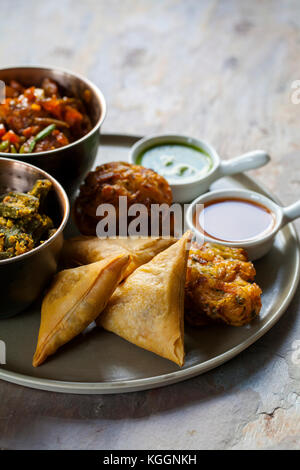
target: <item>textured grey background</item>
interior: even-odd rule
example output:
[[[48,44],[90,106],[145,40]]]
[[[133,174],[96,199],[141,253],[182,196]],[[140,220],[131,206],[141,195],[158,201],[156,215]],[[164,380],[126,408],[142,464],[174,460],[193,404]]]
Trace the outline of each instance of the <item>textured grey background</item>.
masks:
[[[252,173],[287,204],[300,197],[300,134],[299,129],[300,107],[291,103],[291,83],[300,77],[299,63],[300,45],[300,3],[296,1],[275,1],[137,0],[53,0],[49,2],[1,0],[0,33],[0,66],[23,64],[47,64],[65,67],[84,74],[101,87],[107,100],[109,112],[102,131],[148,134],[159,131],[176,131],[202,137],[214,144],[224,159],[254,148],[267,149],[272,157],[272,164]],[[171,387],[127,395],[107,396],[69,396],[31,390],[0,382],[0,448],[94,448],[223,449],[300,448],[300,365],[292,365],[291,358],[293,340],[300,340],[300,299],[297,295],[281,321],[263,338],[234,360],[205,375]]]

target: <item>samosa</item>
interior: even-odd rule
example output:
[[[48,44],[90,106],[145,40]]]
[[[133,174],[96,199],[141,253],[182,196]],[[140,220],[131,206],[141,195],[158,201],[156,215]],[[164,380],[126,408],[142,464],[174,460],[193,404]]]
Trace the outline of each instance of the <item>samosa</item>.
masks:
[[[188,253],[188,244],[191,238],[191,232],[186,232],[183,237],[174,244],[156,256],[152,260],[136,269],[116,290],[109,301],[105,309],[96,321],[98,325],[124,338],[134,344],[175,362],[181,367],[184,362],[184,287],[185,283]]]
[[[79,236],[65,241],[63,251],[63,262],[68,266],[82,265],[98,261],[112,255],[123,254],[130,254],[131,260],[124,274],[124,279],[135,270],[135,269],[151,260],[153,257],[176,242],[176,239],[172,237],[168,238],[143,237],[141,238],[123,238],[119,237],[114,239],[100,239],[97,237]]]
[[[68,342],[84,330],[89,324],[93,322],[105,307],[109,299],[118,285],[130,261],[130,255],[123,255],[115,256],[84,266],[59,272],[56,276],[42,303],[41,320],[37,348],[33,360],[33,366],[38,366],[44,362],[48,356],[54,354],[58,348]]]

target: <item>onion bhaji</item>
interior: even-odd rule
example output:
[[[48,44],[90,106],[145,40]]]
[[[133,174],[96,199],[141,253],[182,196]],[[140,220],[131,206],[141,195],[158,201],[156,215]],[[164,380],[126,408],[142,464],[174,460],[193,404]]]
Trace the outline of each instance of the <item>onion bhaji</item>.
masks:
[[[226,247],[207,243],[201,246],[193,242],[190,249],[185,290],[185,317],[187,322],[194,326],[200,326],[218,321],[234,326],[241,326],[250,322],[259,314],[261,307],[261,290],[257,284],[249,282],[254,280],[256,272],[252,263],[248,261],[247,253],[242,249]]]
[[[74,204],[74,215],[75,221],[80,231],[84,235],[90,235],[94,236],[96,233],[96,225],[103,218],[100,216],[96,216],[96,210],[100,204],[111,204],[115,207],[116,211],[117,223],[123,216],[127,218],[127,214],[119,213],[119,196],[125,196],[127,199],[127,208],[137,203],[145,205],[148,213],[148,227],[150,231],[151,211],[151,204],[166,204],[170,206],[172,202],[172,192],[168,183],[163,177],[152,170],[139,165],[130,164],[126,162],[110,162],[98,166],[95,170],[90,172],[86,178],[84,183],[80,188],[80,192]],[[126,227],[134,217],[128,217]],[[117,236],[119,233],[119,225],[117,224]],[[142,235],[148,235],[148,232]]]

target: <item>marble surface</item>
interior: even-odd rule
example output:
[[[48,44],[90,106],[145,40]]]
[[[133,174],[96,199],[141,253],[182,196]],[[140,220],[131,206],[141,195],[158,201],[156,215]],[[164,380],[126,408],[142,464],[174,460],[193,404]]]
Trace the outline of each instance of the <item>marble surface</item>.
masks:
[[[84,0],[53,0],[49,2],[1,0],[0,35],[0,66],[23,64],[48,64],[69,68],[84,74],[101,87],[107,100],[108,112],[102,131],[148,134],[161,131],[177,131],[202,137],[214,144],[224,159],[255,148],[263,148],[270,152],[273,162],[266,167],[250,173],[288,204],[300,197],[300,147],[299,130],[300,106],[291,103],[292,81],[299,79],[300,27],[300,5],[297,0],[260,2],[181,0]],[[294,350],[300,340],[300,297],[297,293],[287,312],[276,326],[259,341],[232,361],[202,376],[170,387],[126,395],[104,396],[75,396],[36,391],[0,382],[0,448],[26,449],[136,449],[297,449],[300,443],[300,365]]]

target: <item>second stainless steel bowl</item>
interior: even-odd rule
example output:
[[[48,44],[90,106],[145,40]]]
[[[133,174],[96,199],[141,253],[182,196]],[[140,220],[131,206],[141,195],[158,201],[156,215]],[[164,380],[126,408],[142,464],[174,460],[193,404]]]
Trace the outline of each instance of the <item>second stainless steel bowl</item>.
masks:
[[[52,177],[42,170],[31,165],[10,159],[0,158],[0,195],[10,190],[14,190],[25,192],[31,189],[37,179],[47,179],[51,181],[53,187],[48,196],[46,202],[46,212],[52,219],[57,230],[49,239],[39,246],[28,252],[10,259],[0,260],[0,319],[14,315],[22,311],[34,301],[39,295],[56,270],[59,256],[63,242],[63,231],[69,216],[69,204],[67,196],[60,184]]]
[[[90,132],[81,138],[65,146],[58,149],[38,153],[26,154],[9,154],[0,152],[0,157],[11,158],[29,163],[39,167],[54,176],[64,187],[69,197],[72,197],[87,173],[92,167],[96,157],[99,145],[99,131],[105,117],[106,111],[106,105],[104,97],[101,91],[90,81],[79,75],[63,69],[56,68],[32,66],[26,67],[19,67],[0,69],[0,79],[6,83],[13,79],[19,81],[26,86],[39,86],[44,78],[51,78],[64,88],[71,94],[80,98],[87,89],[91,94],[91,99],[87,111],[93,126]]]

